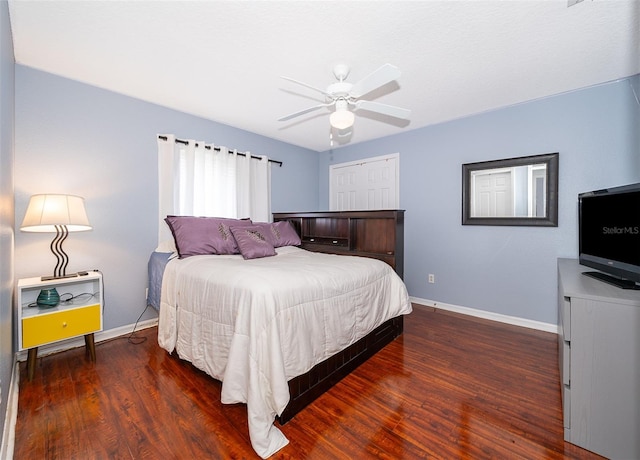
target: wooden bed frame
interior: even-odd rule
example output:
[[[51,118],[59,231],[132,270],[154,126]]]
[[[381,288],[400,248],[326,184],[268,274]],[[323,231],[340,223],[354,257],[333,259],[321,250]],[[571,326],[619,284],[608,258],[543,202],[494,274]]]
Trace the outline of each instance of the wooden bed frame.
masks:
[[[380,350],[386,345],[403,333],[403,316],[390,319],[381,325],[373,331],[352,345],[315,366],[307,373],[294,378],[289,381],[290,401],[283,412],[277,419],[282,426],[292,419],[295,415]]]
[[[302,248],[311,251],[348,255],[362,256],[382,260],[391,265],[402,279],[403,275],[404,210],[383,210],[379,211],[348,211],[292,213],[273,213],[274,221],[290,221],[301,237]],[[282,425],[292,419],[295,415],[389,343],[403,333],[403,315],[389,320],[352,345],[315,366],[309,372],[289,380],[290,402],[277,420]]]

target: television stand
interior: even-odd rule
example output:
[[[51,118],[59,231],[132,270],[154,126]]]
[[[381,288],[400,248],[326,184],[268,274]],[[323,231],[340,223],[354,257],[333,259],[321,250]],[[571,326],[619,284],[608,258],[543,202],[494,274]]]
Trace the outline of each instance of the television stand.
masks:
[[[593,271],[589,271],[582,274],[590,277],[595,278],[606,283],[616,286],[623,289],[640,290],[640,285],[631,280],[620,278],[614,276],[599,272]]]
[[[562,396],[564,440],[611,459],[640,459],[640,407],[638,403],[640,384],[640,361],[639,357],[640,331],[640,290],[624,290],[581,275],[587,270],[574,259],[558,259],[558,340],[559,348],[558,361]]]

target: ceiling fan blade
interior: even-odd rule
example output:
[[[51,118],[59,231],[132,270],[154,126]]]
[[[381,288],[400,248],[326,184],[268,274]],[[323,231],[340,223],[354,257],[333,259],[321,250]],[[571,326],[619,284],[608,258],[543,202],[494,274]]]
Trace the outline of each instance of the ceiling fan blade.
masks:
[[[330,98],[331,99],[333,99],[333,96],[325,91],[312,86],[294,79],[284,76],[280,77],[284,79],[316,91]]]
[[[389,105],[376,102],[368,101],[364,100],[360,100],[355,103],[356,110],[360,109],[378,113],[401,119],[409,119],[411,114],[411,110]]]
[[[328,107],[334,104],[335,103],[328,103],[326,104],[322,104],[310,107],[294,113],[285,116],[278,119],[277,121],[286,121],[288,120],[305,114],[316,110],[324,107]]]
[[[401,72],[398,67],[387,63],[359,81],[354,84],[350,92],[351,97],[358,98],[390,82],[399,78],[401,74]]]

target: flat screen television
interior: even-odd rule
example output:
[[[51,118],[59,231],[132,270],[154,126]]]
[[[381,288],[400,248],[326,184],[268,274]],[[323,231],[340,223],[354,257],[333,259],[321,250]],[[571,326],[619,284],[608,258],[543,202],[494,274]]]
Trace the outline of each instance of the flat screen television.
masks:
[[[597,269],[599,272],[585,272],[584,274],[625,289],[640,289],[640,183],[594,191],[579,194],[579,263],[585,266]]]

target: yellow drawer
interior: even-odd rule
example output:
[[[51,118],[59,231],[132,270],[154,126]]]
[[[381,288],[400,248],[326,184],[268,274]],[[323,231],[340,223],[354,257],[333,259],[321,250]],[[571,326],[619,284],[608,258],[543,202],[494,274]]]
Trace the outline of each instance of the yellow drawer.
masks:
[[[61,340],[98,331],[100,330],[100,304],[85,307],[61,311],[49,314],[44,314],[23,319],[22,322],[22,347],[26,349]]]

